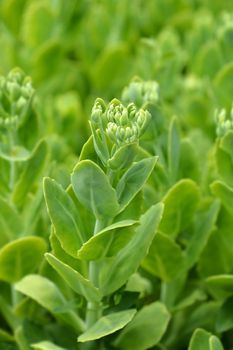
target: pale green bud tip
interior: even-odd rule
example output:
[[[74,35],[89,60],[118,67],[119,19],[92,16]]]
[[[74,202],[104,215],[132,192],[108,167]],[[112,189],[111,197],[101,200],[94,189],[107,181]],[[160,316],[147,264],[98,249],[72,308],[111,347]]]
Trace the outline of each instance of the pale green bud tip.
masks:
[[[233,129],[233,109],[231,109],[229,116],[231,118],[227,119],[226,110],[224,109],[215,112],[215,118],[217,126],[216,129],[217,136],[219,136],[220,137],[225,135],[228,131]]]
[[[98,98],[97,98],[92,109],[91,116],[91,121],[95,123],[97,123],[99,122],[102,115],[105,111],[106,107],[104,101],[102,99]]]

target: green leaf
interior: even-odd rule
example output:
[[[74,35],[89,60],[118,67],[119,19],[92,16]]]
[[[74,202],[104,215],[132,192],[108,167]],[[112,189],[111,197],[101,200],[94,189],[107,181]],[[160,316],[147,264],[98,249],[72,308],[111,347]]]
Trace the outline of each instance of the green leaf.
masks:
[[[182,178],[189,178],[195,181],[199,180],[200,174],[199,163],[199,159],[197,155],[196,149],[194,147],[193,143],[191,143],[190,139],[183,139],[181,142],[180,156],[179,175]]]
[[[66,306],[66,300],[60,291],[54,283],[48,279],[38,275],[34,275],[32,274],[25,277],[17,283],[15,285],[15,289],[25,295],[31,298],[48,310],[53,313],[58,312],[60,308]]]
[[[133,144],[127,144],[120,147],[116,152],[113,157],[109,159],[107,164],[111,169],[116,170],[120,170],[130,166],[136,155],[138,150],[137,144],[135,143],[131,143]]]
[[[80,336],[79,335],[78,341],[81,342],[85,342],[94,340],[99,339],[115,332],[121,329],[132,320],[137,310],[131,309],[114,313],[102,317],[90,328]]]
[[[91,135],[87,141],[83,146],[79,157],[79,161],[87,160],[87,159],[92,161],[96,163],[98,162],[98,158],[96,153],[95,150],[93,140],[93,135]]]
[[[9,161],[18,161],[16,162],[26,161],[30,158],[31,154],[28,150],[21,146],[10,146],[6,144],[0,143],[0,158],[2,158]]]
[[[172,308],[172,311],[176,312],[186,308],[198,302],[206,300],[207,297],[205,293],[200,289],[196,289],[192,291],[191,292],[188,296],[186,296]]]
[[[43,342],[39,342],[37,343],[31,344],[31,347],[36,350],[66,350],[65,348],[58,346],[54,344],[49,341],[41,341]]]
[[[163,203],[158,203],[150,208],[146,213],[141,216],[139,225],[136,230],[136,231],[131,240],[114,258],[110,258],[110,261],[106,260],[106,262],[101,272],[100,279],[100,285],[99,285],[101,292],[105,295],[110,294],[122,286],[128,279],[137,269],[143,259],[147,254],[149,248],[154,237],[156,233],[157,228],[162,216],[163,210]]]
[[[208,332],[203,329],[196,329],[192,336],[188,349],[189,350],[224,350],[220,341],[217,337]]]
[[[226,152],[231,156],[232,156],[233,148],[233,131],[231,130],[230,130],[221,138],[220,143],[220,148],[224,150]]]
[[[209,345],[209,338],[211,334],[208,332],[202,329],[197,329],[193,334],[189,345],[188,350],[210,350]]]
[[[168,236],[164,234],[158,232],[155,237],[150,247],[149,252],[145,259],[143,260],[142,267],[154,275],[160,277],[164,281],[168,282],[177,277],[184,269],[184,259],[181,248]]]
[[[150,348],[154,346],[159,342],[166,330],[170,319],[170,316],[164,304],[158,302],[154,302],[149,305],[145,306],[138,312],[134,318],[124,329],[117,338],[114,344],[120,349],[126,349],[145,350]]]
[[[34,184],[38,179],[41,175],[41,173],[46,163],[47,159],[48,149],[47,144],[43,139],[36,147],[27,162],[25,167],[18,180],[15,186],[12,197],[13,201],[17,206],[21,206],[23,203],[27,194],[28,194]]]
[[[230,298],[226,300],[220,308],[217,317],[216,324],[216,328],[217,332],[221,333],[233,329],[233,297],[230,297]]]
[[[54,24],[55,17],[51,7],[49,3],[43,1],[38,3],[34,2],[30,3],[27,7],[24,16],[24,20],[22,23],[22,38],[25,44],[31,47],[36,47],[45,42],[51,35]],[[43,26],[40,24],[43,23]]]
[[[1,246],[14,239],[19,237],[22,233],[23,229],[22,221],[19,214],[7,201],[0,197],[0,219],[1,233],[0,244]]]
[[[46,252],[47,246],[46,242],[42,238],[38,237],[29,237],[29,236],[11,242],[4,246],[0,251],[0,279],[9,282],[16,282],[24,276],[30,273],[34,272],[41,262],[43,258],[44,253]]]
[[[50,217],[55,229],[55,233],[60,242],[63,249],[69,254],[74,257],[77,257],[77,252],[83,242],[83,239],[78,226],[78,220],[81,220],[74,204],[72,200],[65,190],[53,180],[49,178],[44,178],[44,190],[47,207]]]
[[[67,309],[68,302],[55,284],[48,279],[44,277],[37,275],[28,275],[21,280],[15,284],[15,289],[25,295],[29,297],[56,316],[59,315],[60,318],[63,319],[71,325],[78,331],[82,330],[83,331],[85,327],[82,321],[72,310],[64,312],[64,309]]]
[[[176,118],[173,118],[170,124],[168,138],[168,166],[170,175],[173,182],[175,182],[177,178],[179,168],[180,152],[180,139],[178,127]]]
[[[225,208],[229,211],[229,213],[233,215],[233,189],[228,186],[222,182],[220,181],[216,181],[211,184],[211,189],[213,194],[220,199]]]
[[[116,188],[117,195],[120,206],[121,211],[125,209],[125,208],[141,189],[153,170],[155,166],[156,162],[158,158],[156,157],[150,157],[133,164],[125,173],[121,178]]]
[[[49,253],[46,253],[46,258],[50,264],[60,275],[68,284],[75,292],[83,296],[88,300],[95,302],[98,302],[100,299],[100,295],[98,289],[94,287],[94,285],[87,279],[83,277],[80,273],[58,259],[53,255]]]
[[[99,232],[95,235],[90,238],[87,242],[85,242],[78,252],[78,258],[85,260],[96,260],[104,257],[109,255],[109,253],[113,252],[118,252],[124,245],[128,243],[128,242],[132,236],[132,232],[130,230],[130,226],[135,225],[139,221],[131,220],[125,220],[123,221],[117,222],[107,227]]]
[[[224,349],[221,342],[220,342],[219,338],[215,337],[217,336],[212,335],[209,340],[209,346],[210,350],[224,350]]]
[[[185,252],[186,260],[186,268],[190,268],[197,262],[199,258],[201,253],[206,245],[212,231],[214,230],[220,207],[219,202],[215,201],[209,206],[208,210],[198,216],[194,230],[193,234],[188,244],[187,248]]]
[[[229,275],[225,274],[226,275],[221,275],[211,276],[207,278],[206,279],[205,281],[207,286],[210,291],[216,295],[221,298],[226,298],[231,296],[233,292],[233,275]]]
[[[71,255],[67,254],[61,246],[60,242],[57,237],[53,229],[50,231],[52,231],[49,238],[52,251],[52,252],[57,258],[71,267],[76,270],[80,272],[81,267],[83,262],[82,262],[76,258],[72,257]]]
[[[164,211],[163,217],[159,226],[159,230],[166,234],[171,235],[175,237],[181,231],[188,227],[193,217],[199,203],[199,199],[200,195],[198,186],[191,180],[187,179],[183,179],[178,182],[172,187],[168,191],[163,200],[165,206]]]
[[[87,208],[92,211],[97,219],[106,218],[110,218],[115,216],[119,210],[119,206],[118,204],[115,190],[111,186],[108,178],[98,165],[89,160],[85,160],[78,163],[73,172],[71,176],[71,182],[75,193],[79,201]]]
[[[233,63],[231,62],[229,63],[224,65],[222,68],[215,77],[214,84],[216,91],[218,99],[219,97],[220,104],[228,107],[229,108],[231,107],[232,101],[233,78]]]
[[[216,148],[215,156],[218,173],[223,181],[227,183],[226,184],[232,187],[233,187],[233,165],[232,156],[227,152],[219,147]]]

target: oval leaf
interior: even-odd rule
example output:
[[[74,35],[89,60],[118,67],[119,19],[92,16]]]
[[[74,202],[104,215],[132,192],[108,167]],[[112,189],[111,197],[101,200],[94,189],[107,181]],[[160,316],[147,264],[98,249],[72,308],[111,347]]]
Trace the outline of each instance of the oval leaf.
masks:
[[[151,243],[156,233],[157,227],[161,219],[163,211],[163,203],[158,203],[150,208],[146,213],[141,216],[139,225],[137,228],[135,233],[130,241],[117,255],[104,265],[102,272],[100,276],[100,289],[103,294],[106,295],[110,294],[122,286],[128,279],[138,268],[143,258],[145,258]]]
[[[167,328],[170,316],[164,304],[159,302],[155,302],[147,306],[144,306],[136,315],[132,321],[128,324],[117,338],[114,344],[120,349],[124,349],[145,350],[150,348],[154,346],[158,343],[165,332]],[[141,331],[144,329],[146,331]]]
[[[120,206],[121,212],[131,201],[141,189],[153,170],[155,166],[156,162],[158,158],[156,157],[150,157],[133,164],[125,173],[121,178],[116,188],[117,195]]]
[[[17,283],[15,285],[15,289],[25,295],[32,299],[56,316],[58,315],[68,323],[74,327],[78,331],[83,331],[85,327],[83,321],[78,317],[76,313],[72,311],[73,310],[64,312],[67,308],[68,302],[55,284],[48,279],[44,277],[37,275],[32,274],[25,277]]]
[[[184,259],[181,248],[168,236],[164,234],[158,232],[155,237],[150,247],[149,252],[147,256],[144,260],[142,264],[143,268],[144,268],[148,271],[154,275],[160,277],[164,281],[168,282],[177,277],[183,270]]]
[[[85,260],[96,260],[107,256],[110,250],[116,251],[118,249],[120,250],[125,244],[129,241],[132,236],[131,230],[122,230],[122,228],[129,228],[129,226],[135,225],[139,221],[131,220],[124,220],[113,224],[107,227],[92,237],[86,242],[84,244],[78,252],[78,258]]]
[[[44,253],[46,252],[47,246],[46,242],[42,238],[38,237],[26,237],[11,242],[3,247],[0,251],[0,279],[9,282],[16,282],[24,276],[35,271],[38,266],[41,262],[43,258]]]
[[[136,310],[130,309],[132,310],[127,310],[115,313],[102,317],[90,328],[78,338],[79,343],[80,342],[85,342],[94,340],[99,339],[103,337],[113,333],[121,329],[127,324],[131,321],[136,312]]]
[[[60,242],[62,247],[66,252],[74,257],[77,257],[77,252],[83,243],[83,239],[78,226],[79,215],[74,204],[72,200],[65,190],[53,180],[49,178],[44,178],[44,190],[47,207],[50,217],[55,229],[55,233]]]
[[[108,178],[98,165],[93,162],[89,160],[85,160],[78,163],[73,172],[71,176],[71,182],[75,193],[80,202],[87,208],[92,211],[97,219],[114,217],[118,213],[119,207],[115,191],[110,184]]]
[[[54,344],[49,341],[41,341],[43,342],[34,343],[36,344],[31,344],[31,347],[36,350],[65,350],[65,348],[59,346]]]
[[[163,200],[165,206],[164,209],[164,213],[159,228],[163,233],[171,235],[175,237],[179,231],[185,229],[189,225],[192,218],[197,208],[199,200],[199,190],[195,182],[189,179],[185,179],[176,183],[167,193]]]
[[[13,193],[13,201],[17,206],[21,206],[27,194],[31,189],[33,185],[37,180],[40,176],[43,169],[46,163],[47,159],[48,148],[46,143],[43,139],[36,147],[33,152],[24,169],[20,177],[15,186]]]
[[[94,287],[94,286],[90,281],[86,279],[78,272],[68,265],[64,263],[55,257],[54,255],[47,253],[46,256],[47,259],[50,264],[61,276],[69,285],[75,292],[79,294],[84,296],[86,299],[94,302],[98,302],[100,299],[100,297],[98,289]]]

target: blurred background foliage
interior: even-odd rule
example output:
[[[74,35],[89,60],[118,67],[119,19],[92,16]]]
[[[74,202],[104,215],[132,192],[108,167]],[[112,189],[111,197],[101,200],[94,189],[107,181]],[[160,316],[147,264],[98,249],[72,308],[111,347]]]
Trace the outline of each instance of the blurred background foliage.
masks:
[[[89,133],[87,122],[91,106],[96,97],[100,96],[108,100],[120,96],[122,90],[135,75],[145,80],[156,80],[160,86],[161,101],[165,104],[166,115],[177,114],[182,121],[184,130],[197,128],[210,137],[214,137],[214,127],[213,112],[216,107],[230,108],[232,101],[231,95],[233,84],[233,11],[233,2],[229,0],[222,1],[216,0],[150,0],[146,2],[139,0],[131,1],[101,0],[97,1],[85,0],[1,0],[0,5],[0,73],[4,75],[15,66],[19,66],[32,78],[37,94],[39,109],[43,121],[41,127],[44,134],[66,136],[67,147],[78,154]],[[59,138],[54,136],[54,150],[59,149]],[[60,157],[65,157],[68,153],[63,149],[60,153]]]

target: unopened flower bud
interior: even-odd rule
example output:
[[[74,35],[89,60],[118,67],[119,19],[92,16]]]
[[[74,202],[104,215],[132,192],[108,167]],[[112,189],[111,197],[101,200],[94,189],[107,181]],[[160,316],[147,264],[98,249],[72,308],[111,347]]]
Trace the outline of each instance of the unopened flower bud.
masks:
[[[120,118],[120,124],[123,126],[127,125],[128,121],[128,114],[126,109],[124,109],[122,114]]]
[[[18,100],[16,104],[16,109],[19,114],[24,108],[25,108],[27,104],[27,101],[22,95]]]

